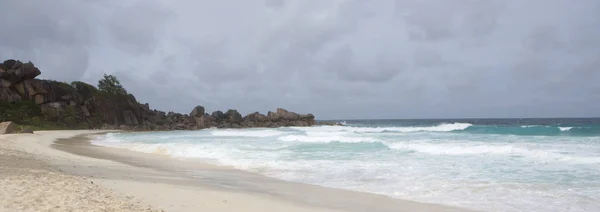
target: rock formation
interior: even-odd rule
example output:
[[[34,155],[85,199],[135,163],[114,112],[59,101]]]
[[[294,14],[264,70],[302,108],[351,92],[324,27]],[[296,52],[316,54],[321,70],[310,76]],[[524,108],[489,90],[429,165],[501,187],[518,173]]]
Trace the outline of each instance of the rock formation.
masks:
[[[17,130],[17,125],[11,122],[1,122],[0,125],[0,135],[3,134],[8,134],[15,133]]]
[[[194,107],[189,115],[170,112],[166,113],[161,111],[150,109],[149,104],[140,104],[132,94],[112,94],[100,92],[94,86],[81,82],[74,82],[70,84],[49,80],[34,79],[42,73],[32,62],[24,63],[17,60],[7,60],[0,64],[0,111],[0,121],[13,121],[19,124],[30,125],[41,125],[45,123],[55,124],[64,128],[94,128],[136,130],[194,130],[214,127],[221,128],[274,127],[289,126],[311,126],[316,124],[315,117],[311,114],[302,115],[279,108],[274,112],[268,112],[267,116],[256,112],[243,116],[236,110],[230,109],[225,112],[215,111],[210,114],[206,113],[205,108],[201,106]]]

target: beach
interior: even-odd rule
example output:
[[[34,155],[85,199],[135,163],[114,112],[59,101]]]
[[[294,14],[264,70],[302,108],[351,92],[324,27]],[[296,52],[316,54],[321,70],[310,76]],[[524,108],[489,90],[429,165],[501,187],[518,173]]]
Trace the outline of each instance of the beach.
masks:
[[[0,135],[0,189],[0,211],[7,211],[318,211],[467,211],[464,209],[434,204],[428,204],[392,198],[386,196],[283,181],[227,167],[208,164],[200,161],[175,159],[164,155],[135,152],[123,149],[90,145],[88,136],[110,132],[106,131],[82,130],[84,131],[42,131],[31,134]]]

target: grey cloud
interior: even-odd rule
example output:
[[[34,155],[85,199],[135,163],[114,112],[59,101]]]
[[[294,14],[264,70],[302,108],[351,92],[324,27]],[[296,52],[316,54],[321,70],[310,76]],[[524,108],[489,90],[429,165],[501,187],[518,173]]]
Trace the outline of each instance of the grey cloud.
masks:
[[[442,41],[465,34],[470,38],[475,38],[491,34],[497,26],[497,19],[504,7],[503,1],[477,1],[455,0],[414,1],[397,1],[396,7],[398,11],[399,17],[403,18],[407,26],[409,37],[414,41],[422,41],[426,42],[433,41]]]
[[[600,116],[590,105],[600,104],[598,83],[600,60],[600,1],[582,0],[576,4],[565,0],[493,0],[485,1],[463,0],[393,0],[371,1],[351,0],[329,1],[307,0],[234,0],[212,1],[175,0],[167,3],[160,1],[124,0],[90,1],[57,0],[52,2],[4,1],[1,8],[12,8],[0,14],[0,28],[0,57],[33,61],[43,71],[43,77],[61,80],[82,80],[95,84],[103,73],[115,73],[128,90],[137,95],[139,102],[148,102],[155,108],[187,113],[194,105],[204,105],[210,110],[237,108],[243,113],[272,110],[280,106],[301,112],[311,112],[323,119],[340,118],[394,118],[560,116]]]
[[[174,18],[175,14],[164,5],[155,1],[151,0],[149,1],[138,1],[133,4],[116,9],[107,22],[108,31],[115,41],[116,46],[124,50],[133,51],[137,54],[149,54],[154,51],[158,44],[158,40],[162,33],[166,24]]]
[[[265,0],[265,5],[269,7],[276,8],[280,8],[284,6],[285,2],[284,0]]]
[[[418,67],[431,67],[448,65],[452,62],[446,61],[445,61],[437,51],[430,49],[422,48],[418,48],[413,51],[412,55],[413,59],[413,64]]]
[[[1,4],[4,9],[0,16],[0,50],[2,58],[15,58],[32,62],[41,67],[46,67],[47,71],[44,71],[42,77],[49,77],[60,80],[82,77],[86,70],[88,62],[88,52],[86,48],[93,40],[95,36],[90,26],[91,18],[87,15],[93,17],[95,5],[72,1],[43,2],[3,1]]]
[[[551,26],[539,26],[532,30],[528,36],[524,40],[524,45],[533,51],[538,52],[542,52],[558,50],[563,47],[562,40],[556,29]]]
[[[392,80],[401,71],[402,63],[400,60],[393,61],[393,59],[386,58],[385,53],[379,53],[383,55],[375,55],[374,61],[366,65],[353,62],[359,60],[355,54],[354,50],[350,46],[345,46],[340,48],[333,53],[333,57],[328,60],[329,62],[326,69],[337,72],[339,78],[344,80],[353,81],[359,81],[378,83],[386,82]]]
[[[87,5],[75,3],[70,5],[66,2],[49,3],[51,2],[25,3],[18,1],[5,1],[1,4],[4,9],[0,16],[2,18],[0,36],[2,37],[2,44],[4,47],[28,49],[35,48],[39,45],[50,43],[59,43],[65,45],[76,45],[90,41],[90,29],[84,17],[85,13],[79,10],[78,7],[91,7]]]

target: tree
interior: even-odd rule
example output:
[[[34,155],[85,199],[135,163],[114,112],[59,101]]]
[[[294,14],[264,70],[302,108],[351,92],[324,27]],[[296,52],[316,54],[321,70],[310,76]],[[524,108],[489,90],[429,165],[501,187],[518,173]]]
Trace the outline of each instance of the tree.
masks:
[[[99,90],[102,92],[115,95],[125,95],[128,93],[127,92],[116,77],[112,75],[110,75],[104,74],[104,75],[103,79],[99,80],[98,85]]]

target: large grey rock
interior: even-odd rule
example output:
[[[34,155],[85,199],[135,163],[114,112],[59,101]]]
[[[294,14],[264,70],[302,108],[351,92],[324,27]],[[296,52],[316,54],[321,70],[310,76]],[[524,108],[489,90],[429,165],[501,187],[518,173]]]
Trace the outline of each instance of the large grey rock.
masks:
[[[215,111],[210,115],[213,117],[217,120],[222,120],[226,118],[225,114],[221,111],[217,110],[219,111]]]
[[[9,88],[12,84],[11,82],[5,79],[0,79],[0,87],[5,88]]]
[[[91,117],[91,114],[88,109],[85,105],[81,105],[80,108],[81,106],[81,110],[85,117]]]
[[[25,63],[18,69],[22,71],[21,72],[20,74],[24,80],[33,79],[41,74],[41,71],[36,67],[35,67],[33,63],[29,62],[27,63]]]
[[[139,122],[138,122],[137,118],[133,112],[134,111],[128,110],[124,111],[123,112],[123,119],[126,125],[138,125]]]
[[[8,121],[10,122],[4,122],[0,123],[0,134],[11,134],[16,132],[17,130],[17,125],[12,122]]]
[[[41,104],[40,106],[42,115],[46,117],[60,117],[66,110],[67,104],[64,102],[51,102],[49,103]]]
[[[2,78],[10,81],[13,83],[17,83],[21,82],[25,80],[32,79],[41,74],[41,71],[37,68],[30,62],[24,64],[19,61],[12,60],[8,60],[3,63],[3,68],[7,68],[0,74],[0,78]]]
[[[14,65],[17,61],[13,59],[8,59],[10,60],[5,60],[2,65],[4,70],[12,69]]]
[[[16,92],[8,88],[6,88],[0,87],[0,102],[6,102],[11,103],[15,102],[22,101],[22,97]]]
[[[43,81],[41,80],[35,79],[31,79],[29,80],[25,80],[25,82],[29,84],[33,89],[36,93],[41,94],[46,94],[47,92],[44,88]]]
[[[290,112],[284,109],[280,108],[278,108],[277,111],[278,116],[283,119],[292,121],[295,120],[299,119],[299,115],[293,112]]]
[[[243,120],[241,115],[237,110],[231,109],[224,114],[227,118],[226,121],[230,123],[238,123],[238,124],[242,122]]]
[[[33,87],[29,81],[23,81],[14,85],[14,87],[17,91],[24,99],[29,100],[34,100],[34,97],[37,93],[36,89]]]
[[[150,107],[148,103],[146,103],[142,105],[143,110],[148,111],[150,111]]]
[[[205,121],[204,116],[199,116],[201,117],[194,117],[196,124],[196,128],[198,129],[202,129],[207,128],[205,124]]]
[[[24,96],[25,96],[25,91],[26,93],[25,87],[23,83],[18,83],[13,86],[16,91],[17,91],[19,95]]]
[[[205,108],[201,106],[197,106],[190,112],[190,116],[195,117],[199,117],[204,115],[205,113]]]
[[[251,122],[264,122],[268,121],[268,117],[264,115],[259,113],[260,112],[257,112],[250,114],[245,117],[244,116],[244,120]]]
[[[20,133],[26,133],[33,134],[34,132],[32,128],[28,126],[26,127],[23,128],[23,129],[18,132]]]
[[[268,119],[272,121],[278,121],[280,118],[279,114],[274,112],[269,111],[267,115]]]
[[[44,94],[38,94],[34,96],[34,102],[37,104],[44,104],[45,102],[45,98]]]
[[[15,61],[14,62],[12,68],[12,69],[16,69],[20,68],[23,64],[21,61],[17,60]]]

